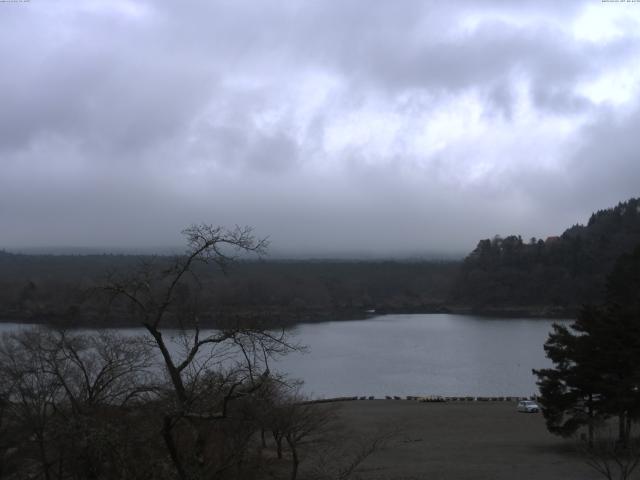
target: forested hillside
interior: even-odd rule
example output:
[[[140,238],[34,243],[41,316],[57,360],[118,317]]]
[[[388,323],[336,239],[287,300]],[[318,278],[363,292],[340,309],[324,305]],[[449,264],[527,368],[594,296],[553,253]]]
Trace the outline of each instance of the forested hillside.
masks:
[[[620,255],[631,252],[640,242],[640,199],[631,199],[613,208],[598,211],[591,216],[586,226],[576,225],[568,229],[560,237],[552,237],[542,240],[533,238],[526,242],[519,236],[497,237],[480,241],[475,249],[464,261],[454,286],[451,299],[454,303],[470,306],[478,310],[488,310],[515,307],[525,307],[531,310],[541,309],[541,313],[559,313],[572,310],[584,303],[602,301],[606,277],[611,270],[615,261]]]
[[[212,265],[199,273],[203,286],[199,301],[209,318],[232,315],[266,317],[274,322],[286,324],[298,322],[347,318],[363,318],[374,309],[377,313],[439,311],[447,299],[460,262],[419,261],[240,261],[231,266],[226,275]],[[109,314],[99,288],[110,272],[124,273],[138,269],[144,264],[170,265],[170,257],[111,255],[58,256],[52,255],[18,255],[0,252],[0,319],[20,321],[70,321],[93,324],[114,324],[127,323],[126,315],[111,308]]]
[[[211,319],[232,316],[258,316],[284,324],[306,321],[364,317],[374,309],[376,313],[405,312],[468,312],[513,315],[569,316],[583,303],[601,301],[606,277],[618,257],[640,245],[640,199],[631,199],[615,207],[594,213],[586,226],[576,225],[568,229],[560,236],[525,241],[518,235],[481,240],[464,261],[243,261],[233,265],[227,275],[212,267],[201,273],[203,287],[199,302]],[[0,251],[0,319],[4,320],[112,325],[127,323],[126,313],[107,306],[99,288],[110,272],[126,273],[138,269],[143,264],[154,263],[160,267],[171,262],[170,257],[122,255],[19,255]]]

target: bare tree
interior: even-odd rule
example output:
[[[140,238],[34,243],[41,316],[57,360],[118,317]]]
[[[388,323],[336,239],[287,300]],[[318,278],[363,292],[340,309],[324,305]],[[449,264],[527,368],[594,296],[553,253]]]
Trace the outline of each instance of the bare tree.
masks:
[[[608,480],[628,480],[636,469],[640,463],[640,445],[637,439],[629,439],[626,445],[622,443],[617,439],[610,435],[601,436],[595,438],[592,444],[581,445],[580,449],[585,457],[586,464],[596,471]]]
[[[334,416],[333,410],[324,405],[310,403],[305,401],[298,393],[290,397],[286,403],[281,407],[280,415],[286,420],[283,428],[284,436],[291,453],[292,468],[291,473],[291,480],[296,480],[300,463],[300,455],[299,451],[302,444],[313,437],[317,437],[322,434]]]
[[[56,405],[64,396],[59,382],[54,375],[49,374],[40,355],[33,356],[31,348],[32,340],[38,340],[38,330],[28,331],[3,335],[0,347],[0,362],[3,379],[9,386],[6,408],[9,421],[17,427],[12,448],[24,446],[22,455],[23,463],[28,466],[28,470],[35,472],[47,480],[52,478],[52,461],[51,443],[53,415]]]
[[[12,448],[12,442],[9,440],[11,435],[8,423],[8,416],[7,414],[10,406],[12,390],[12,381],[6,374],[3,369],[0,369],[0,478],[2,478],[10,449]]]
[[[169,261],[160,258],[142,263],[139,268],[124,275],[111,274],[105,288],[116,312],[134,316],[146,333],[140,337],[105,332],[85,333],[64,330],[30,329],[4,335],[0,342],[0,431],[13,440],[0,443],[0,474],[7,478],[61,479],[161,479],[248,478],[262,474],[258,468],[270,459],[261,452],[266,448],[265,430],[273,432],[279,457],[277,467],[290,468],[289,477],[296,480],[302,464],[314,473],[311,460],[317,447],[331,456],[319,478],[353,479],[357,467],[384,443],[380,435],[353,448],[352,443],[328,447],[338,439],[327,427],[334,414],[329,408],[306,401],[299,393],[296,383],[270,373],[270,361],[300,347],[290,343],[284,331],[276,331],[256,322],[240,318],[219,320],[211,327],[209,315],[199,300],[204,287],[198,275],[212,265],[226,270],[239,252],[261,253],[267,242],[255,239],[249,228],[229,230],[208,226],[194,226],[186,230],[188,252]]]
[[[98,478],[117,467],[122,470],[127,468],[127,463],[113,461],[131,444],[121,435],[128,427],[122,422],[127,418],[126,407],[153,391],[153,384],[149,383],[150,351],[137,338],[105,333],[83,334],[35,328],[3,335],[0,345],[0,375],[7,390],[4,406],[8,426],[14,442],[10,445],[18,472],[47,479],[75,477]]]
[[[230,404],[256,393],[270,376],[269,359],[296,349],[288,341],[283,331],[275,332],[240,319],[216,323],[216,329],[207,331],[201,329],[202,312],[198,305],[202,286],[198,273],[203,266],[214,265],[225,271],[237,255],[249,253],[263,254],[268,242],[254,238],[251,227],[228,229],[206,225],[195,225],[183,231],[189,245],[185,254],[177,257],[168,265],[148,263],[132,274],[124,277],[111,276],[106,287],[113,301],[124,300],[130,311],[151,337],[162,358],[170,389],[163,420],[162,435],[169,454],[180,479],[210,477],[225,469],[228,462],[220,460],[211,450],[211,445],[219,443],[212,422],[227,420],[230,416]]]
[[[315,466],[312,471],[311,478],[318,480],[353,480],[361,478],[357,471],[366,460],[384,448],[397,436],[398,432],[394,430],[390,431],[382,430],[375,433],[350,442],[338,436],[332,437],[332,441],[316,452]]]
[[[300,393],[301,383],[296,383],[271,381],[263,391],[266,395],[261,399],[259,412],[261,426],[272,433],[277,457],[279,461],[286,460],[290,461],[289,479],[295,480],[299,477],[303,461],[306,466],[304,475],[317,480],[346,480],[357,478],[357,468],[368,458],[386,446],[397,434],[396,430],[382,430],[361,438],[353,440],[352,435],[345,435],[338,421],[339,405],[312,401]],[[287,448],[288,452],[283,450],[283,441]]]

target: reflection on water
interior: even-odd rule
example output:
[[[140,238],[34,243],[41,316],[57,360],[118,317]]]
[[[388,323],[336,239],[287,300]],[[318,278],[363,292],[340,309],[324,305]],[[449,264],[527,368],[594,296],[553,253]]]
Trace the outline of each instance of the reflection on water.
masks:
[[[426,314],[422,315],[385,315],[365,321],[347,321],[302,325],[292,330],[299,340],[310,347],[310,353],[290,355],[277,363],[278,370],[305,380],[305,391],[314,396],[371,395],[530,395],[536,392],[535,380],[531,372],[532,368],[541,368],[551,364],[545,357],[543,347],[553,321],[544,319],[493,319],[466,315]]]
[[[304,392],[315,397],[370,395],[483,395],[487,396],[508,395],[530,395],[536,392],[535,380],[531,372],[532,368],[541,368],[550,364],[544,355],[543,345],[554,321],[543,319],[495,319],[465,315],[433,314],[413,315],[384,315],[367,320],[327,322],[301,325],[290,331],[297,341],[309,347],[308,354],[295,353],[282,358],[273,366],[275,370],[305,381]],[[0,332],[25,327],[18,324],[0,324]],[[127,334],[145,333],[143,329],[126,329]]]

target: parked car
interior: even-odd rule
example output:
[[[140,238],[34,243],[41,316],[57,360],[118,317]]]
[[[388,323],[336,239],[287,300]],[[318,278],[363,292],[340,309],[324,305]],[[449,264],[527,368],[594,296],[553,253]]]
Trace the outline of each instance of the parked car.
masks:
[[[535,413],[539,412],[540,408],[537,404],[536,402],[529,400],[523,400],[525,401],[520,401],[517,406],[517,412],[531,413]]]

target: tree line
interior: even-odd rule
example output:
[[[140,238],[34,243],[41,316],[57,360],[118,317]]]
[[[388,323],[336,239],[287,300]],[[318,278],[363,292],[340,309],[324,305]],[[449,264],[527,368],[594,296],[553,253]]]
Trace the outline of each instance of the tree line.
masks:
[[[631,252],[640,242],[640,200],[633,198],[610,209],[601,210],[591,215],[587,225],[575,225],[558,236],[541,239],[532,238],[527,241],[515,235],[482,240],[464,261],[452,289],[452,302],[471,306],[479,310],[514,307],[546,307],[548,313],[558,312],[573,316],[583,303],[603,301],[607,277],[619,256]]]
[[[207,312],[201,322],[237,316],[268,318],[281,325],[341,318],[365,318],[368,312],[393,313],[473,312],[494,314],[573,317],[585,301],[602,301],[607,277],[617,258],[640,244],[640,199],[631,199],[612,208],[595,212],[586,225],[575,225],[557,237],[525,240],[516,235],[481,240],[473,251],[462,261],[334,261],[242,259],[234,264],[230,275],[196,265],[203,287],[200,299],[201,309]],[[0,252],[0,319],[34,323],[115,326],[136,323],[121,311],[107,308],[101,285],[106,271],[134,271],[150,264],[159,269],[171,267],[173,260],[170,256],[112,255],[22,255]]]
[[[266,257],[262,259],[241,259],[230,265],[226,275],[221,270],[204,269],[196,265],[202,286],[200,302],[202,309],[208,312],[202,321],[212,323],[217,318],[241,315],[248,317],[262,316],[282,325],[342,318],[364,318],[371,309],[377,312],[420,312],[437,311],[443,308],[459,264],[451,261],[301,261],[271,260]],[[152,263],[157,269],[170,268],[173,257],[159,256],[94,255],[88,256],[35,256],[0,253],[0,318],[7,320],[55,324],[114,325],[135,324],[135,320],[106,307],[105,297],[99,287],[104,281],[106,272],[136,270]]]

